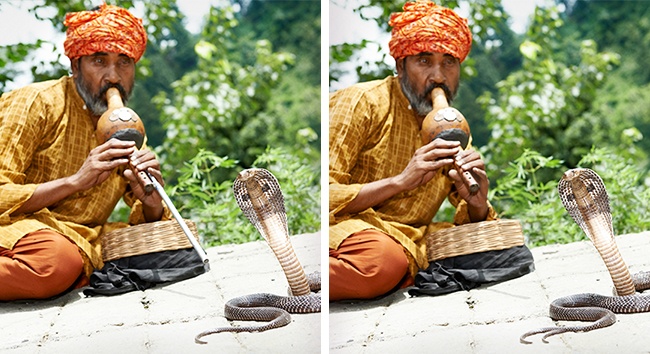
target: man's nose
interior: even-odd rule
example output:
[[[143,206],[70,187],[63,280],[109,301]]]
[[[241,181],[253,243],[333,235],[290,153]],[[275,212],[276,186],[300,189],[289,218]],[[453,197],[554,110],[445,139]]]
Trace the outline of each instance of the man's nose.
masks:
[[[441,65],[432,65],[429,74],[427,78],[427,83],[428,85],[437,84],[444,84],[445,82],[445,77],[440,66]]]
[[[107,84],[116,84],[120,82],[120,77],[116,68],[115,65],[108,65],[105,72],[103,79],[104,83]]]

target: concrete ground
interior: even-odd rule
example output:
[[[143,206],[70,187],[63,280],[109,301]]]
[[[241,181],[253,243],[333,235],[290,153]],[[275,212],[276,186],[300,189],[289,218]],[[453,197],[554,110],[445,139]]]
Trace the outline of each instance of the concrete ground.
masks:
[[[528,337],[534,344],[521,344],[518,337],[532,329],[557,325],[548,316],[548,307],[551,301],[559,297],[585,292],[611,295],[613,288],[611,279],[597,252],[589,241],[564,245],[552,245],[532,249],[537,271],[517,279],[480,288],[436,297],[410,297],[405,289],[379,300],[362,302],[338,302],[329,304],[329,353],[549,353],[650,353],[650,313],[617,315],[617,323],[606,328],[584,333],[571,333],[550,337],[545,345],[539,336]],[[631,272],[650,271],[650,232],[617,237],[618,247]]]
[[[536,271],[519,279],[443,296],[410,298],[405,289],[376,301],[330,303],[328,319],[318,314],[292,315],[292,323],[282,328],[260,333],[221,333],[204,337],[208,345],[194,344],[194,336],[204,330],[231,324],[223,316],[223,304],[230,298],[256,292],[286,293],[287,283],[277,261],[264,241],[245,244],[214,247],[207,250],[212,266],[211,272],[189,280],[111,297],[85,297],[79,290],[52,300],[0,303],[0,353],[327,353],[650,353],[650,313],[617,315],[618,322],[610,327],[586,333],[570,333],[549,338],[549,344],[542,343],[540,336],[529,337],[533,344],[527,345],[519,343],[519,336],[532,329],[556,325],[547,315],[548,305],[554,298],[582,292],[611,294],[612,283],[600,258],[590,242],[532,248],[536,263]],[[650,232],[617,237],[619,248],[632,273],[650,268]],[[294,248],[307,272],[318,270],[321,264],[320,233],[292,237]],[[321,338],[321,321],[329,321],[328,338]]]
[[[212,271],[189,280],[111,297],[85,297],[81,290],[47,301],[0,302],[0,353],[121,353],[321,353],[321,314],[308,314],[292,315],[292,323],[281,328],[259,333],[220,333],[203,337],[209,344],[201,345],[194,342],[195,335],[211,328],[231,325],[223,316],[224,303],[231,298],[257,292],[264,292],[287,295],[288,284],[277,260],[264,240],[240,245],[227,245],[207,249]],[[320,271],[320,233],[292,236],[292,244],[306,272]],[[251,324],[255,322],[237,322],[236,325]]]

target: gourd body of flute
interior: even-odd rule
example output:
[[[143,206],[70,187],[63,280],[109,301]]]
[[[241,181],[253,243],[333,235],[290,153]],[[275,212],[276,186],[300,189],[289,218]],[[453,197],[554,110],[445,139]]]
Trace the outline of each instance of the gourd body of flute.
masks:
[[[469,125],[461,112],[454,108],[449,106],[446,96],[442,88],[437,87],[432,90],[431,96],[433,107],[432,111],[428,113],[423,121],[421,131],[421,135],[424,145],[438,138],[450,141],[459,141],[462,149],[465,149],[469,143],[470,131]],[[462,174],[469,184],[470,193],[474,194],[479,190],[479,186],[469,171],[466,171]]]
[[[426,144],[437,138],[442,138],[446,140],[455,140],[460,142],[463,149],[467,147],[470,134],[470,129],[468,124],[461,112],[454,108],[449,106],[444,91],[440,88],[435,88],[431,94],[433,105],[433,110],[429,112],[423,121],[421,131],[422,141]]]
[[[144,126],[140,118],[134,110],[124,106],[118,89],[112,87],[108,89],[106,94],[107,98],[108,109],[100,118],[97,124],[96,135],[100,145],[112,138],[116,138],[125,141],[134,141],[139,150],[142,146],[144,141],[145,131]]]
[[[144,142],[145,131],[144,126],[139,116],[131,109],[124,106],[119,90],[116,88],[112,87],[107,90],[106,94],[108,109],[100,118],[97,123],[96,136],[100,145],[113,138],[125,141],[134,141],[138,150],[141,148]],[[141,171],[136,174],[138,179],[142,182],[146,194],[152,193],[155,188],[151,180],[145,171]]]

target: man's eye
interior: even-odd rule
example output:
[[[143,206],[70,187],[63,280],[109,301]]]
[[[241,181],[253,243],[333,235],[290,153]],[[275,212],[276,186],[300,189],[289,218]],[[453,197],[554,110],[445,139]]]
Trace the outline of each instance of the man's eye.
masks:
[[[445,59],[445,65],[454,65],[456,62],[457,61],[453,58],[448,57],[446,58]]]

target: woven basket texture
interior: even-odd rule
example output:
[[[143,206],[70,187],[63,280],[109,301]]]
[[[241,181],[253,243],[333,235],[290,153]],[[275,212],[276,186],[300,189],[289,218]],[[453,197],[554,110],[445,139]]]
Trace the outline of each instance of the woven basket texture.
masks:
[[[450,228],[439,230],[426,235],[427,253],[429,261],[433,261],[456,256],[495,250],[500,250],[523,245],[524,239],[522,228],[518,220],[499,219],[499,220],[486,221],[461,225]]]
[[[102,252],[104,261],[109,261],[121,258],[163,251],[191,248],[192,246],[176,220],[168,220],[136,225],[112,231],[101,236],[102,244]],[[196,239],[199,240],[197,229],[195,224],[190,220],[184,220],[186,224]]]

